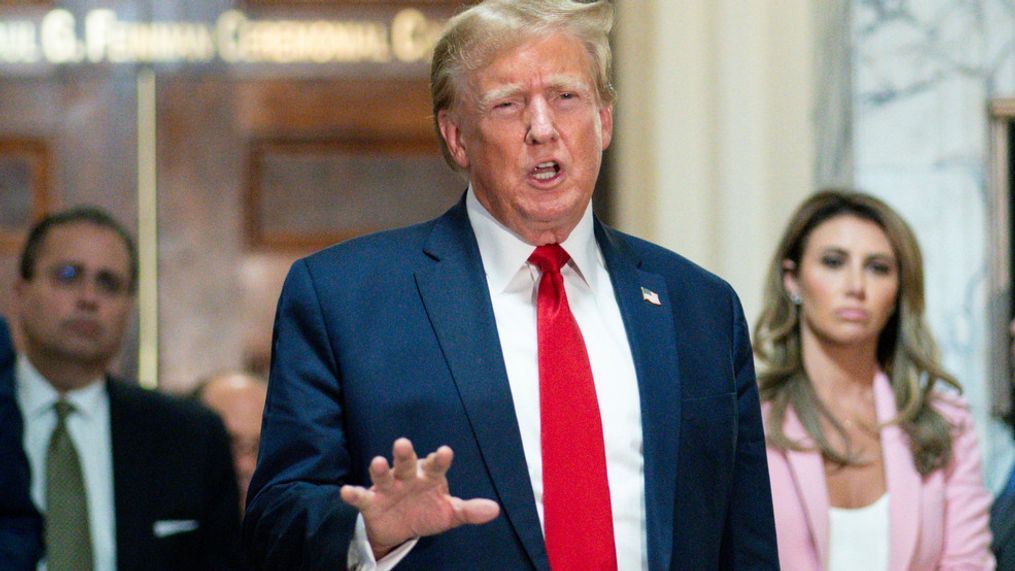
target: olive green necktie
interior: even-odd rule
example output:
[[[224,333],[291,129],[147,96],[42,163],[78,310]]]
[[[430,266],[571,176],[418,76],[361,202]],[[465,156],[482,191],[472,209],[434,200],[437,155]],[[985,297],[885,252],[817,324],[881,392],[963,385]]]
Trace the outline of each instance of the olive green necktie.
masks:
[[[62,399],[54,404],[57,417],[57,422],[50,439],[47,454],[46,483],[46,562],[48,571],[90,571],[93,566],[92,552],[86,492],[78,455],[66,425],[67,417],[75,411],[73,405]]]

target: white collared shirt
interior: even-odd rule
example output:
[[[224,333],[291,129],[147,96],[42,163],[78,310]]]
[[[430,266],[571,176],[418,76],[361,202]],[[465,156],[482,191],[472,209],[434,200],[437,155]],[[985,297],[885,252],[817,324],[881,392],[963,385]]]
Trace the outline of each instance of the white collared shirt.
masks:
[[[618,569],[647,569],[641,412],[636,372],[622,317],[601,251],[595,239],[591,204],[576,227],[561,245],[572,258],[561,270],[569,305],[585,341],[593,375],[603,429],[618,565]],[[531,482],[541,523],[543,519],[542,476],[536,319],[536,303],[541,272],[527,260],[535,247],[520,239],[483,208],[470,189],[467,198],[468,215],[482,256]]]
[[[86,493],[95,571],[112,571],[116,569],[116,533],[112,452],[109,401],[104,379],[99,378],[82,388],[67,392],[63,397],[73,405],[76,411],[67,418],[67,428],[80,460]],[[45,514],[46,498],[46,461],[48,445],[57,420],[54,405],[60,397],[59,393],[32,365],[24,355],[18,355],[16,369],[18,403],[24,420],[24,446],[31,469],[31,496],[40,512]],[[44,559],[37,569],[45,571]]]
[[[620,311],[602,253],[595,239],[591,204],[578,225],[561,245],[572,257],[561,271],[569,304],[584,338],[589,356],[602,420],[618,565],[618,569],[648,569],[644,496],[644,475],[640,400],[634,363]],[[478,201],[470,187],[466,200],[468,216],[478,244],[485,271],[530,478],[541,524],[543,520],[542,477],[536,320],[536,301],[541,272],[527,260],[534,248],[497,221]],[[375,569],[360,518],[358,523],[355,561],[361,570]],[[379,571],[390,569],[410,551],[415,542],[408,542],[376,564]]]

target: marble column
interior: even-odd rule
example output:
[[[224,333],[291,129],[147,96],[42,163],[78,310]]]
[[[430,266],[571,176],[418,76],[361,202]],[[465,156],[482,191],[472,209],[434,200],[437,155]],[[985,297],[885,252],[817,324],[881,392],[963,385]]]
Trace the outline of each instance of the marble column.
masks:
[[[928,320],[940,344],[946,367],[959,377],[978,423],[988,485],[996,488],[1012,462],[1011,432],[990,415],[991,363],[990,344],[995,335],[1007,335],[1006,331],[992,331],[989,309],[989,259],[1009,253],[990,251],[988,179],[989,168],[988,103],[991,98],[1015,95],[1015,3],[1009,0],[856,0],[852,1],[853,130],[854,176],[859,187],[885,199],[904,215],[916,231],[925,256]]]

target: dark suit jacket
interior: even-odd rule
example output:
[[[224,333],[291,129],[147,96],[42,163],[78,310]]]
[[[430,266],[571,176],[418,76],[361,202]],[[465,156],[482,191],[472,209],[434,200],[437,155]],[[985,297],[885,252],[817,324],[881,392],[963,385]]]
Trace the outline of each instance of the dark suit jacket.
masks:
[[[442,217],[428,223],[350,241],[296,262],[286,279],[276,315],[272,367],[261,441],[261,458],[250,489],[244,531],[246,547],[258,566],[274,569],[333,569],[344,564],[357,513],[338,498],[343,482],[369,486],[368,463],[374,455],[390,455],[391,443],[405,435],[424,453],[448,443],[456,454],[448,478],[453,495],[495,499],[503,514],[487,525],[462,527],[437,536],[422,538],[400,565],[399,569],[549,569],[548,562],[479,251],[462,201]],[[642,409],[648,555],[651,569],[776,569],[778,561],[761,418],[747,328],[737,296],[726,283],[671,252],[597,224],[596,236],[610,273],[636,365]],[[641,287],[658,292],[661,307],[644,301]]]
[[[30,479],[29,466],[23,448],[23,426],[14,386],[15,353],[8,331],[6,322],[0,317],[0,570],[34,570],[42,551],[42,521],[30,497]]]
[[[120,570],[216,570],[237,568],[241,559],[239,502],[228,437],[221,420],[213,413],[196,404],[111,379],[107,383],[109,397],[114,476],[117,558]],[[195,528],[157,538],[156,521],[160,527]]]
[[[991,531],[993,535],[992,548],[997,560],[997,570],[1008,570],[1015,569],[1015,469],[1013,471],[1004,492],[996,498],[991,509]]]

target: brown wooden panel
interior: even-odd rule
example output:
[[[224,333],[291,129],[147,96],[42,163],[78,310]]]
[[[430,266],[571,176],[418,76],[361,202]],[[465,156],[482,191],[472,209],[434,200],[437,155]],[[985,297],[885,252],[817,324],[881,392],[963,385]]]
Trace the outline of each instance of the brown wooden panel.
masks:
[[[19,251],[25,234],[33,222],[46,212],[49,201],[49,180],[50,150],[46,141],[35,139],[0,139],[0,247],[4,252],[15,253]]]
[[[465,182],[447,166],[439,155],[436,143],[427,139],[409,140],[264,141],[252,144],[250,152],[250,182],[247,205],[248,242],[255,248],[316,249],[359,235],[384,229],[408,225],[437,216],[449,207],[465,188]]]
[[[258,138],[271,138],[282,132],[309,138],[332,137],[368,139],[411,139],[434,138],[430,97],[426,80],[360,80],[266,80],[241,82],[235,102],[240,129]]]
[[[224,367],[263,366],[269,356],[275,304],[288,268],[295,259],[343,237],[342,224],[360,231],[419,221],[444,210],[466,186],[441,160],[431,122],[426,80],[268,79],[178,75],[160,78],[158,93],[158,154],[160,285],[160,381],[164,389],[183,392],[200,376]],[[359,185],[347,183],[348,163],[361,170],[390,160],[408,162],[412,180],[431,182],[409,189],[405,174],[386,187],[377,179],[368,192],[352,193]],[[270,190],[277,218],[264,220],[279,240],[252,248],[248,239],[251,189]],[[331,212],[338,200],[358,200],[353,208]],[[309,227],[312,241],[300,238]]]
[[[455,7],[474,3],[479,0],[244,0],[243,4],[250,6],[276,6],[287,7],[312,6],[325,6],[332,7],[355,6],[359,5],[376,6],[416,7],[427,6],[450,6]]]

